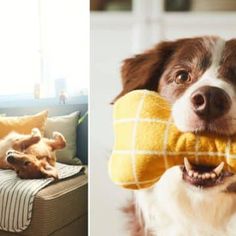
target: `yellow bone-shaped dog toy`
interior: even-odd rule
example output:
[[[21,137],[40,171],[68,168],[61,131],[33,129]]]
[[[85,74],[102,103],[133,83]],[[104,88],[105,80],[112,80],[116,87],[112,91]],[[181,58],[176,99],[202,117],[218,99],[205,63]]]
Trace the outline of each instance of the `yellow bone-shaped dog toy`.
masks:
[[[192,133],[182,133],[175,127],[171,118],[171,108],[170,104],[157,94],[159,93],[143,90],[137,90],[129,93],[122,97],[115,103],[113,116],[114,120],[115,141],[113,151],[109,163],[109,171],[112,181],[117,184],[126,188],[133,189],[140,189],[149,187],[156,183],[165,170],[175,165],[182,165],[185,156],[194,164],[199,164],[216,166],[222,161],[226,162],[225,168],[230,168],[231,171],[236,171],[236,136],[227,137],[219,136],[214,136],[211,134],[203,134],[199,135]]]

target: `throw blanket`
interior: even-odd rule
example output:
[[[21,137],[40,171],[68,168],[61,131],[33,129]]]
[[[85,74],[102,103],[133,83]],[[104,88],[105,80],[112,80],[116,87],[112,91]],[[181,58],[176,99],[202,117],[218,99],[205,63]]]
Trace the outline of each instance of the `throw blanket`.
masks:
[[[53,182],[53,178],[42,179],[24,180],[18,178],[15,172],[11,170],[0,170],[0,229],[3,230],[13,232],[20,232],[24,230],[30,225],[31,219],[33,204],[34,199],[38,191]],[[59,172],[59,180],[72,176],[80,172],[83,168],[83,166],[75,166],[56,163],[56,166]]]

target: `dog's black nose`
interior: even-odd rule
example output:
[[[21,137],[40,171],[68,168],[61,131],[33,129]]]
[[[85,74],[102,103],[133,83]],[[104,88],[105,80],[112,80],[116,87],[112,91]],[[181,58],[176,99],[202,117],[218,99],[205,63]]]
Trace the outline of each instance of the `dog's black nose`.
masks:
[[[229,96],[224,90],[217,87],[209,86],[203,86],[192,93],[191,97],[191,101],[194,112],[201,118],[205,120],[212,120],[222,116],[227,113],[231,106],[232,101],[231,100]]]
[[[8,155],[7,158],[7,162],[12,163],[16,160],[15,159],[13,155]]]

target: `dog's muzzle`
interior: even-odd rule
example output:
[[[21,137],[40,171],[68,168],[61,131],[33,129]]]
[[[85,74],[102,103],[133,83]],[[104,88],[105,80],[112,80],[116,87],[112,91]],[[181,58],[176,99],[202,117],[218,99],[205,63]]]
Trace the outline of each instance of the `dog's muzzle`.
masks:
[[[231,99],[227,93],[224,90],[217,87],[209,86],[203,86],[198,89],[192,93],[191,98],[191,100],[192,108],[196,115],[202,119],[202,120],[206,120],[210,121],[220,117],[227,113],[228,112],[230,108],[232,103]]]

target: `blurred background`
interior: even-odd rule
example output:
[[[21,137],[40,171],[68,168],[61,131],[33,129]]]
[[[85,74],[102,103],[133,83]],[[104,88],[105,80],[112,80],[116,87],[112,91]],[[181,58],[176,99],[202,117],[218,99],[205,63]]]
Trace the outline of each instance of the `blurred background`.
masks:
[[[90,142],[90,171],[91,177],[90,181],[91,187],[90,225],[91,235],[118,236],[126,236],[124,223],[126,219],[120,210],[130,196],[131,192],[120,188],[112,184],[108,177],[107,168],[107,162],[112,150],[113,141],[112,118],[112,106],[109,104],[112,100],[119,92],[121,88],[120,79],[120,68],[122,60],[132,55],[150,47],[161,40],[165,40],[200,35],[219,35],[227,39],[229,38],[236,37],[236,0],[184,0],[90,0],[91,19],[91,64],[90,75],[91,93],[90,105],[91,111]]]

